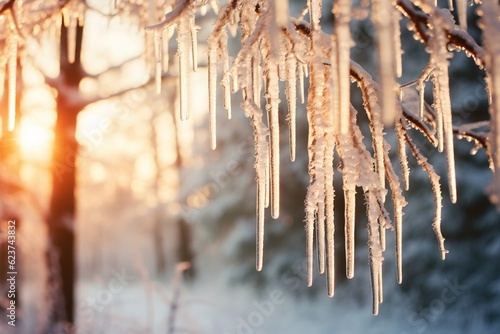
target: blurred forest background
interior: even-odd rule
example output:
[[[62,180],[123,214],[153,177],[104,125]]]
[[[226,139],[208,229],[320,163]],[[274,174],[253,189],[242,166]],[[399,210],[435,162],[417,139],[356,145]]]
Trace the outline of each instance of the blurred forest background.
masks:
[[[37,333],[49,323],[52,295],[45,284],[52,275],[46,252],[50,231],[45,222],[50,216],[52,190],[65,182],[52,178],[51,159],[55,135],[57,103],[65,96],[81,103],[76,125],[75,174],[76,298],[74,302],[76,326],[65,331],[81,333],[339,333],[498,333],[500,329],[500,215],[489,201],[486,190],[493,177],[484,151],[474,152],[474,143],[456,139],[458,203],[452,206],[447,195],[445,159],[415,133],[415,140],[442,177],[444,204],[442,228],[449,254],[442,262],[432,226],[434,203],[428,176],[411,160],[411,189],[405,195],[409,205],[404,209],[403,284],[397,285],[394,255],[388,250],[384,263],[385,299],[376,318],[372,315],[363,198],[358,199],[356,273],[352,280],[345,279],[342,196],[335,196],[336,220],[337,287],[334,299],[326,297],[324,277],[317,274],[312,288],[306,288],[305,263],[304,200],[309,179],[307,172],[307,128],[304,104],[297,112],[297,159],[292,164],[285,153],[281,158],[281,216],[276,221],[267,216],[264,271],[255,271],[255,178],[252,127],[239,108],[240,99],[233,99],[233,120],[218,114],[218,148],[211,152],[208,142],[208,101],[205,45],[214,16],[212,12],[196,19],[199,26],[199,69],[191,78],[192,115],[188,121],[178,121],[175,38],[170,43],[170,70],[163,80],[163,91],[158,97],[150,80],[151,52],[152,40],[146,40],[133,15],[111,17],[107,2],[88,1],[84,26],[80,61],[86,74],[76,86],[58,80],[60,56],[56,41],[46,36],[30,42],[18,76],[22,78],[18,122],[15,132],[5,132],[0,142],[0,195],[4,252],[8,219],[17,219],[17,256],[19,268],[17,326],[11,329],[2,313],[0,327],[2,333]],[[454,118],[457,122],[489,119],[483,72],[462,51],[451,58],[450,79]],[[374,73],[373,28],[367,20],[355,20],[350,24],[356,44],[351,51],[352,59]],[[407,29],[402,29],[403,69],[401,84],[417,78],[429,56]],[[328,32],[333,23],[330,2],[324,1],[322,27]],[[469,9],[468,23],[471,35],[480,43],[476,12]],[[352,85],[354,107],[363,108],[358,89]],[[292,0],[291,15],[297,15],[304,3]],[[394,133],[388,130],[387,137],[392,146],[396,147]],[[388,249],[394,248],[393,236],[388,233]],[[72,173],[59,166],[62,179]],[[1,113],[7,108],[5,93]],[[341,188],[341,180],[336,172],[336,183]],[[287,140],[280,144],[286,153]],[[285,125],[281,137],[287,138]],[[68,156],[67,145],[61,148]]]

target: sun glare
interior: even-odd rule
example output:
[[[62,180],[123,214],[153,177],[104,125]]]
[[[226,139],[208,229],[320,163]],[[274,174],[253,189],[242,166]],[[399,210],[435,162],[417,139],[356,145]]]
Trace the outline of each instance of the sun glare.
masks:
[[[24,117],[21,121],[18,132],[18,144],[23,158],[27,160],[48,160],[50,155],[50,149],[53,139],[53,131],[46,127],[37,123],[32,119]]]

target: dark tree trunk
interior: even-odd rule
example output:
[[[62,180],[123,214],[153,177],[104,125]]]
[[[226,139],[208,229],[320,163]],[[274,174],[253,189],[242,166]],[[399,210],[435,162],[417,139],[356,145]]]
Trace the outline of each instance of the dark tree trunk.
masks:
[[[194,257],[193,252],[191,248],[192,238],[192,232],[188,224],[185,219],[180,216],[177,222],[178,241],[177,254],[179,262],[190,262],[190,267],[184,271],[188,278],[193,278],[195,275],[195,269],[193,261]],[[175,141],[176,151],[177,155],[175,163],[177,170],[179,174],[183,165],[179,135],[177,120],[176,116],[173,115],[174,126],[175,132]]]
[[[156,171],[154,187],[155,195],[158,202],[155,211],[153,233],[153,239],[156,258],[156,269],[158,274],[161,275],[165,273],[167,263],[164,244],[164,230],[165,218],[162,210],[161,209],[162,205],[160,197],[160,192],[159,185],[162,179],[163,169],[158,154],[158,137],[156,129],[156,124],[158,117],[156,110],[153,108],[153,116],[151,120],[151,147],[152,145]]]
[[[77,116],[83,105],[73,98],[78,95],[78,86],[84,76],[80,58],[83,28],[79,27],[77,31],[76,47],[76,58],[74,63],[69,63],[67,56],[67,30],[63,25],[61,34],[60,69],[59,79],[63,88],[58,91],[57,100],[57,118],[55,128],[55,136],[52,165],[53,186],[49,212],[47,221],[49,238],[48,255],[49,281],[49,297],[53,302],[49,322],[49,330],[53,331],[54,327],[67,326],[74,323],[74,292],[76,273],[75,248],[75,224],[76,202],[75,198],[76,162],[78,151],[78,146],[75,136]]]

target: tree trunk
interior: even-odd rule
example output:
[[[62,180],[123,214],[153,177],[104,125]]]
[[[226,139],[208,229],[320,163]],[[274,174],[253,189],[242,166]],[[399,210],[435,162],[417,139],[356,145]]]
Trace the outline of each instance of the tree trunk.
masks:
[[[50,312],[49,327],[51,332],[62,325],[66,326],[74,324],[74,291],[76,274],[75,247],[75,224],[76,202],[75,197],[76,163],[78,151],[78,144],[75,137],[77,116],[83,106],[73,99],[77,96],[79,84],[84,75],[80,58],[83,28],[78,26],[76,42],[76,55],[74,63],[69,63],[67,56],[67,29],[63,25],[61,33],[60,70],[59,78],[63,83],[64,88],[58,91],[57,100],[57,118],[55,128],[55,138],[53,151],[52,166],[53,187],[48,218],[48,225],[49,243],[48,247],[49,289],[49,298],[54,301]]]

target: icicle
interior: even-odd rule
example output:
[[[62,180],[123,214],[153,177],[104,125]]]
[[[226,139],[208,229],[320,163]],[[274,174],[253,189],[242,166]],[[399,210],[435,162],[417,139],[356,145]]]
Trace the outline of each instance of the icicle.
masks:
[[[17,36],[11,32],[8,39],[8,51],[7,55],[8,59],[7,67],[8,71],[8,130],[11,131],[14,129],[16,120],[16,107],[17,73],[17,65],[18,45]]]
[[[336,62],[333,66],[332,71],[334,74],[334,79],[338,85],[339,117],[337,129],[337,133],[345,134],[349,132],[350,106],[350,50],[352,43],[349,24],[351,19],[351,0],[340,0],[335,2],[332,10],[335,15],[336,46],[334,49],[337,54],[335,58]]]
[[[383,252],[386,250],[386,230],[385,221],[382,216],[380,216],[378,221],[379,223],[379,228],[380,242],[381,248]]]
[[[382,284],[381,267],[383,259],[380,244],[380,239],[378,225],[377,221],[378,219],[376,198],[374,194],[370,192],[366,192],[365,194],[367,205],[368,227],[369,263],[370,261],[370,273],[372,285],[373,314],[377,316],[381,299],[381,290]]]
[[[168,72],[169,70],[169,61],[170,63],[169,54],[169,42],[174,33],[173,27],[169,27],[165,29],[166,31],[166,37],[164,32],[164,34],[162,34],[163,42],[163,50],[162,55],[163,59],[163,63],[162,67],[164,72]]]
[[[334,276],[335,272],[334,251],[334,234],[335,230],[334,225],[334,191],[333,180],[334,170],[333,165],[335,141],[331,132],[328,132],[326,136],[327,143],[325,155],[325,192],[326,214],[326,258],[327,286],[328,294],[331,298],[334,294]]]
[[[381,304],[383,301],[383,276],[382,263],[380,262],[378,266],[379,266],[378,272],[379,276],[378,281],[378,292],[379,296],[378,297],[379,301],[377,301]]]
[[[383,126],[380,121],[380,115],[373,115],[371,122],[373,128],[372,133],[372,138],[374,150],[376,169],[379,177],[379,181],[382,188],[385,188],[385,173],[384,160],[383,137]]]
[[[190,108],[190,98],[189,94],[190,82],[190,66],[189,62],[190,51],[191,21],[190,17],[184,16],[180,16],[179,23],[177,29],[178,56],[179,70],[180,103],[180,120],[186,120],[189,118]]]
[[[222,53],[221,58],[223,66],[223,76],[221,82],[222,87],[223,85],[224,101],[224,106],[226,110],[228,120],[231,119],[231,88],[229,68],[229,58],[227,52],[228,42],[228,38],[225,29],[221,34],[219,43],[220,43],[219,47]]]
[[[288,22],[289,12],[289,0],[276,0],[274,1],[275,11],[275,19],[276,25],[280,27],[285,26],[287,26]]]
[[[395,74],[399,79],[402,75],[402,53],[403,51],[401,47],[401,34],[400,27],[401,13],[396,10],[392,11],[394,17],[393,22],[394,27],[393,28],[394,43],[395,59]]]
[[[231,107],[230,93],[230,89],[227,76],[229,68],[228,60],[227,37],[226,26],[230,21],[233,8],[229,2],[224,5],[216,22],[213,30],[208,39],[208,51],[209,103],[209,121],[211,145],[212,149],[215,149],[216,145],[216,97],[217,89],[216,85],[217,79],[217,64],[220,59],[223,64],[223,75],[221,83],[223,85],[224,93],[224,105],[226,110]],[[218,4],[216,0],[211,0],[210,4],[216,13],[218,12]],[[192,32],[190,30],[191,42],[194,40]]]
[[[266,173],[269,147],[266,139],[267,135],[267,129],[265,125],[262,121],[263,116],[262,112],[250,99],[242,103],[242,106],[247,116],[251,117],[254,131],[255,161],[254,167],[256,171],[257,185],[257,205],[256,212],[257,216],[256,235],[256,267],[258,271],[262,270],[263,264],[264,240],[265,197],[266,185]]]
[[[423,80],[419,80],[417,85],[417,89],[419,93],[419,117],[422,121],[424,118],[424,114],[425,102],[424,98],[425,92],[425,84]]]
[[[402,121],[397,121],[395,126],[397,136],[398,146],[398,154],[403,177],[404,186],[406,191],[408,191],[410,186],[409,179],[409,175],[410,171],[407,158],[405,140],[404,136],[405,130],[401,122]]]
[[[161,94],[162,75],[163,69],[162,70],[163,62],[163,44],[162,31],[155,30],[153,33],[154,44],[155,58],[155,74],[156,92],[157,94]]]
[[[451,55],[447,48],[448,41],[447,36],[446,27],[453,26],[453,22],[449,12],[436,10],[436,14],[432,16],[433,24],[430,43],[432,46],[431,59],[435,68],[433,75],[436,113],[438,128],[439,151],[443,150],[443,144],[446,155],[448,170],[448,179],[451,202],[456,203],[457,198],[455,168],[452,115],[449,86],[448,69],[448,59]]]
[[[443,112],[441,109],[440,99],[439,101],[440,95],[441,90],[440,85],[438,80],[436,76],[433,80],[433,86],[434,102],[433,106],[436,112],[436,128],[438,144],[438,151],[443,153],[444,147],[444,139],[443,118]]]
[[[279,215],[279,201],[280,195],[279,187],[280,183],[279,170],[279,128],[278,111],[277,107],[278,103],[276,103],[276,109],[271,106],[269,123],[270,131],[270,145],[271,147],[270,164],[271,171],[270,176],[271,204],[271,216],[276,219]]]
[[[62,13],[64,20],[64,25],[67,29],[67,52],[68,62],[71,64],[75,62],[76,52],[76,44],[78,21],[79,20],[78,15],[79,15],[76,6],[70,6],[70,8],[63,8]]]
[[[234,79],[230,80],[231,88],[231,92],[234,93],[235,93],[240,89],[238,79],[237,73],[236,71],[232,72],[230,70],[229,75]],[[231,115],[229,115],[228,118],[229,120],[231,117]]]
[[[316,231],[318,259],[318,263],[319,273],[322,274],[325,272],[325,206],[324,199],[319,195],[317,221],[317,227]]]
[[[286,68],[287,72],[286,79],[287,77],[286,86],[286,94],[288,105],[288,114],[290,150],[290,157],[291,161],[295,161],[296,147],[296,98],[297,100],[296,91],[296,72],[297,62],[292,53],[287,56]]]
[[[269,119],[268,120],[270,132],[270,167],[271,171],[270,178],[271,208],[271,216],[276,219],[279,215],[279,197],[280,191],[279,187],[280,183],[279,170],[280,163],[279,158],[279,111],[278,109],[280,100],[279,97],[279,85],[276,64],[269,63],[269,59],[265,62],[266,94],[267,101],[266,108],[268,112]]]
[[[209,90],[209,122],[210,142],[210,146],[213,151],[216,147],[216,99],[217,91],[216,93],[217,73],[217,68],[216,63],[217,55],[217,51],[212,49],[209,45],[208,58],[208,68]]]
[[[394,10],[392,4],[392,0],[372,0],[373,9],[372,20],[375,26],[377,33],[378,67],[382,91],[381,101],[382,107],[382,120],[385,125],[392,125],[397,117],[396,112],[396,108],[397,98],[395,90],[396,85],[395,78],[394,64],[396,63],[395,57],[394,42],[395,38],[393,29],[394,29],[393,17],[392,13]]]
[[[266,182],[260,178],[257,183],[257,210],[256,214],[257,216],[256,239],[257,251],[256,249],[257,254],[256,259],[256,270],[261,271],[263,267],[264,242],[264,209],[265,211],[264,204],[264,195],[265,197],[264,190],[265,186],[262,181]]]
[[[261,95],[261,86],[262,80],[260,67],[259,62],[259,54],[257,53],[252,59],[252,73],[253,95],[253,99],[255,103],[259,106],[260,106]]]
[[[405,199],[402,193],[399,181],[397,176],[392,166],[390,159],[388,155],[385,156],[386,175],[388,176],[389,184],[391,190],[394,209],[395,235],[395,250],[396,256],[397,278],[398,283],[401,284],[402,282],[402,218],[403,214],[402,209],[407,204]],[[399,120],[396,124],[396,129],[402,124]],[[398,132],[398,146],[400,136]],[[401,136],[404,141],[404,136],[405,135]],[[387,147],[387,151],[390,149]],[[402,143],[404,146],[404,142]]]
[[[306,219],[306,223],[305,227],[306,231],[306,246],[307,268],[307,286],[311,288],[313,281],[314,237],[314,222],[316,213],[318,209],[318,193],[316,180],[317,178],[315,171],[316,162],[314,154],[315,150],[315,145],[312,139],[315,131],[315,124],[308,111],[309,131],[308,149],[309,155],[309,162],[308,166],[310,181],[307,191],[305,203]]]
[[[467,29],[467,10],[468,6],[467,4],[468,0],[455,0],[457,8],[459,20],[459,24],[462,29],[466,31]],[[454,8],[450,8],[451,11]]]
[[[194,24],[194,17],[192,18],[193,22],[191,24],[191,31],[190,29],[191,35],[190,33],[191,41],[191,47],[192,59],[193,71],[197,71],[198,66],[197,61],[198,61],[197,50],[197,32],[199,28],[199,27]]]
[[[208,10],[208,4],[205,4],[201,6],[200,9],[200,14],[201,16],[205,16]]]
[[[344,186],[345,210],[345,241],[346,263],[346,270],[347,278],[352,279],[354,276],[355,250],[355,198],[356,192],[355,188],[351,190]]]
[[[300,64],[298,64],[298,68],[299,86],[299,90],[301,103],[304,104],[305,100],[305,91],[304,86],[305,88],[304,81],[304,67]]]
[[[307,268],[307,286],[311,288],[313,281],[313,262],[314,254],[313,250],[314,240],[314,221],[316,209],[315,186],[314,184],[310,184],[307,191],[306,200],[306,246]]]
[[[322,1],[320,0],[308,0],[309,13],[312,31],[319,31],[320,29],[320,22],[322,6]]]
[[[334,128],[335,133],[338,134],[343,135],[347,133],[342,131],[348,131],[349,127],[349,115],[342,114],[340,108],[339,79],[338,62],[337,41],[336,35],[332,34],[330,37],[330,42],[332,50],[330,53],[330,58],[331,66],[330,70],[332,79],[330,83],[331,87],[330,102],[330,107],[332,115],[333,120],[332,121]],[[341,130],[343,124],[347,128],[345,129]]]
[[[306,215],[306,236],[307,270],[307,278],[308,286],[312,286],[313,276],[313,261],[314,227],[314,222],[315,216],[318,211],[319,189],[324,179],[324,174],[319,170],[322,169],[324,148],[320,142],[324,140],[322,131],[318,132],[318,119],[321,119],[321,108],[317,109],[322,92],[322,88],[318,80],[319,74],[313,71],[309,88],[309,97],[307,105],[307,117],[309,126],[308,139],[308,156],[309,158],[308,169],[310,180],[307,190],[305,205]],[[328,272],[331,270],[328,267]],[[332,278],[329,274],[329,278]]]
[[[218,14],[219,10],[219,5],[218,0],[210,0],[210,4],[215,14]]]
[[[265,209],[269,207],[271,201],[270,197],[270,158],[269,160],[270,153],[270,149],[268,145],[268,152],[267,157],[265,161],[265,203],[264,201]]]
[[[327,148],[326,143],[326,139],[323,135],[322,138],[314,140],[314,159],[315,179],[315,183],[314,185],[316,201],[317,221],[316,227],[318,256],[319,268],[319,272],[320,274],[324,273],[325,261],[325,192],[326,188],[325,177],[325,157],[324,155]],[[318,127],[315,127],[319,130],[323,130]],[[312,121],[317,122],[317,119]]]

